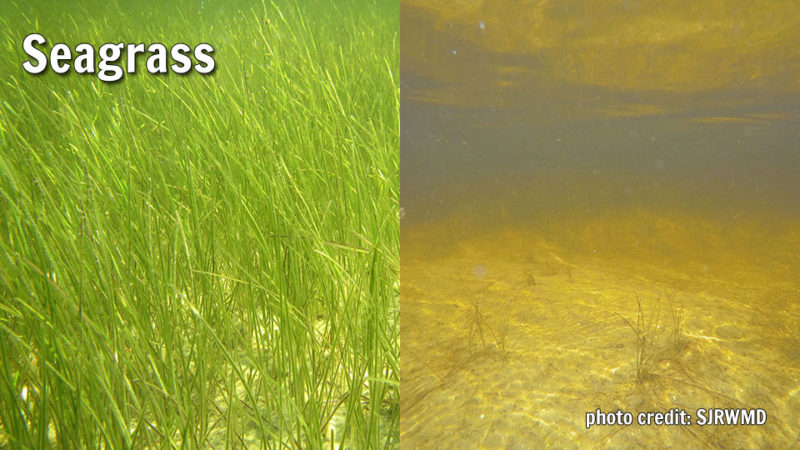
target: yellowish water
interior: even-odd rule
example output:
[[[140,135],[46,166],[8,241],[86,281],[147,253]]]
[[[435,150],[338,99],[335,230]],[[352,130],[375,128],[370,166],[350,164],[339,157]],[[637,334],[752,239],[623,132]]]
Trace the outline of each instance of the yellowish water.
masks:
[[[401,0],[401,201],[406,215],[401,224],[401,445],[405,448],[536,448],[547,447],[798,448],[800,435],[800,51],[800,3],[759,0],[690,1],[582,0],[563,2],[544,0]],[[768,419],[759,426],[699,425],[698,408],[763,409]],[[676,409],[692,416],[690,426],[638,426],[638,412],[667,412]],[[631,426],[587,426],[587,412],[631,412]]]
[[[402,227],[401,344],[401,441],[403,448],[499,448],[566,447],[789,448],[800,432],[800,304],[800,220],[764,215],[733,223],[668,211],[631,208],[587,217],[563,217],[532,223],[521,222],[469,231],[463,214],[423,225],[406,224]],[[763,426],[698,426],[695,412],[699,408],[763,408],[769,417]],[[666,412],[676,407],[693,416],[691,426],[640,426],[635,423],[638,412]],[[629,426],[586,426],[586,412],[631,411],[635,422]],[[638,350],[636,327],[645,340]],[[643,352],[637,379],[637,353]],[[640,304],[642,323],[637,326]]]

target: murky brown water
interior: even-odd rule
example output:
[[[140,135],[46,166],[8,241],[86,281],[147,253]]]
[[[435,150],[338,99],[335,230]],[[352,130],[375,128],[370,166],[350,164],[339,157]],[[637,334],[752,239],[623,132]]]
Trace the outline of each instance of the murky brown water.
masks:
[[[402,129],[401,182],[404,217],[401,227],[401,442],[404,448],[530,448],[536,446],[791,447],[800,435],[800,155],[800,55],[793,44],[800,39],[800,4],[767,2],[568,2],[462,2],[458,3],[403,1],[401,21]],[[761,426],[698,425],[698,408],[762,408],[768,416]],[[692,426],[637,426],[637,413],[681,408],[692,416]],[[632,412],[633,425],[586,427],[586,413],[598,409],[607,412]]]

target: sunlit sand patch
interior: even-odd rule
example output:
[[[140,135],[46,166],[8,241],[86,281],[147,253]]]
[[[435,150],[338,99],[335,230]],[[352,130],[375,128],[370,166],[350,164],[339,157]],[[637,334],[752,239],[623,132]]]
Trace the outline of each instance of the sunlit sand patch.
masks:
[[[726,247],[725,229],[697,219],[675,217],[665,221],[641,212],[591,221],[579,233],[587,244],[604,240],[600,257],[589,246],[581,250],[544,238],[524,227],[466,239],[435,260],[416,257],[413,243],[404,254],[403,306],[404,316],[401,441],[412,447],[423,442],[458,447],[508,448],[538,442],[555,447],[570,442],[583,446],[636,447],[647,443],[666,446],[719,445],[756,446],[789,443],[796,436],[796,408],[800,406],[796,383],[800,368],[783,343],[798,339],[797,330],[786,330],[785,324],[800,322],[796,309],[786,306],[798,301],[797,290],[764,296],[764,289],[797,281],[781,278],[789,273],[752,265],[748,246],[765,244],[736,231],[737,248]],[[658,411],[676,407],[688,410],[712,407],[764,407],[772,419],[765,427],[747,428],[707,427],[675,428],[640,427],[584,429],[583,414],[598,407],[605,410]],[[622,230],[653,227],[663,240],[683,250],[658,257],[664,242],[643,252],[641,246],[627,247],[604,232],[611,223]],[[637,381],[636,336],[624,320],[637,321],[636,296],[642,298],[643,331],[649,338],[644,361],[648,369]],[[762,298],[771,300],[779,296],[781,313],[753,320],[753,309]],[[691,258],[708,251],[721,252],[705,262],[714,268],[699,274]],[[504,320],[505,350],[490,344]],[[484,340],[472,338],[467,322],[484,325]],[[712,229],[716,243],[701,237]],[[485,269],[478,278],[474,271],[478,264]],[[800,242],[782,242],[797,249]],[[531,274],[536,284],[526,282]]]

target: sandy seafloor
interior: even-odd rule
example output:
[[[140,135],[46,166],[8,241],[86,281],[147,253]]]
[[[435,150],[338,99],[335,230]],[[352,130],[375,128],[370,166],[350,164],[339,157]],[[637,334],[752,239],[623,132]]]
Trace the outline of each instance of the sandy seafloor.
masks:
[[[506,225],[478,232],[455,232],[458,218],[420,226],[404,224],[402,231],[401,306],[401,444],[402,448],[531,448],[554,447],[790,448],[800,434],[800,257],[800,227],[797,222],[761,218],[730,225],[679,214],[628,211],[568,224],[550,223],[545,227],[523,224]],[[681,407],[695,419],[696,408],[763,408],[769,416],[764,426],[637,426],[635,416],[641,411],[665,411]],[[628,411],[634,414],[634,425],[585,427],[586,411]],[[646,340],[643,378],[636,382],[637,337],[625,319],[637,325],[637,296],[641,300]]]

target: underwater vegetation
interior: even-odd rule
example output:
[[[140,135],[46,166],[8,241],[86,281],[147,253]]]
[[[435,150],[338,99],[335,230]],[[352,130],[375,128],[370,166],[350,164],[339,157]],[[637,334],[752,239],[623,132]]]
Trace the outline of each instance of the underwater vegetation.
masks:
[[[58,6],[51,2],[6,2],[0,6],[0,187],[0,448],[143,448],[147,447],[392,448],[397,442],[398,396],[398,109],[396,5],[338,2],[336,6],[285,2],[169,2],[158,5],[87,1]],[[22,38],[36,31],[66,45],[112,42],[212,43],[217,68],[212,75],[154,75],[140,71],[110,85],[92,77],[46,73],[36,76],[23,72]]]
[[[484,313],[481,306],[481,297],[477,297],[473,299],[467,325],[468,332],[468,343],[469,353],[471,358],[478,356],[481,353],[492,355],[494,354],[504,358],[508,356],[508,351],[507,347],[508,335],[507,336],[508,326],[506,320],[501,317],[494,321],[494,325]]]
[[[684,312],[682,308],[674,305],[671,297],[667,296],[669,311],[669,329],[664,323],[665,319],[661,318],[662,296],[658,297],[649,313],[645,313],[642,300],[639,294],[635,294],[637,309],[635,323],[621,315],[616,313],[635,334],[635,379],[637,383],[643,383],[649,378],[655,364],[665,358],[668,354],[679,352],[685,343],[682,335]]]

